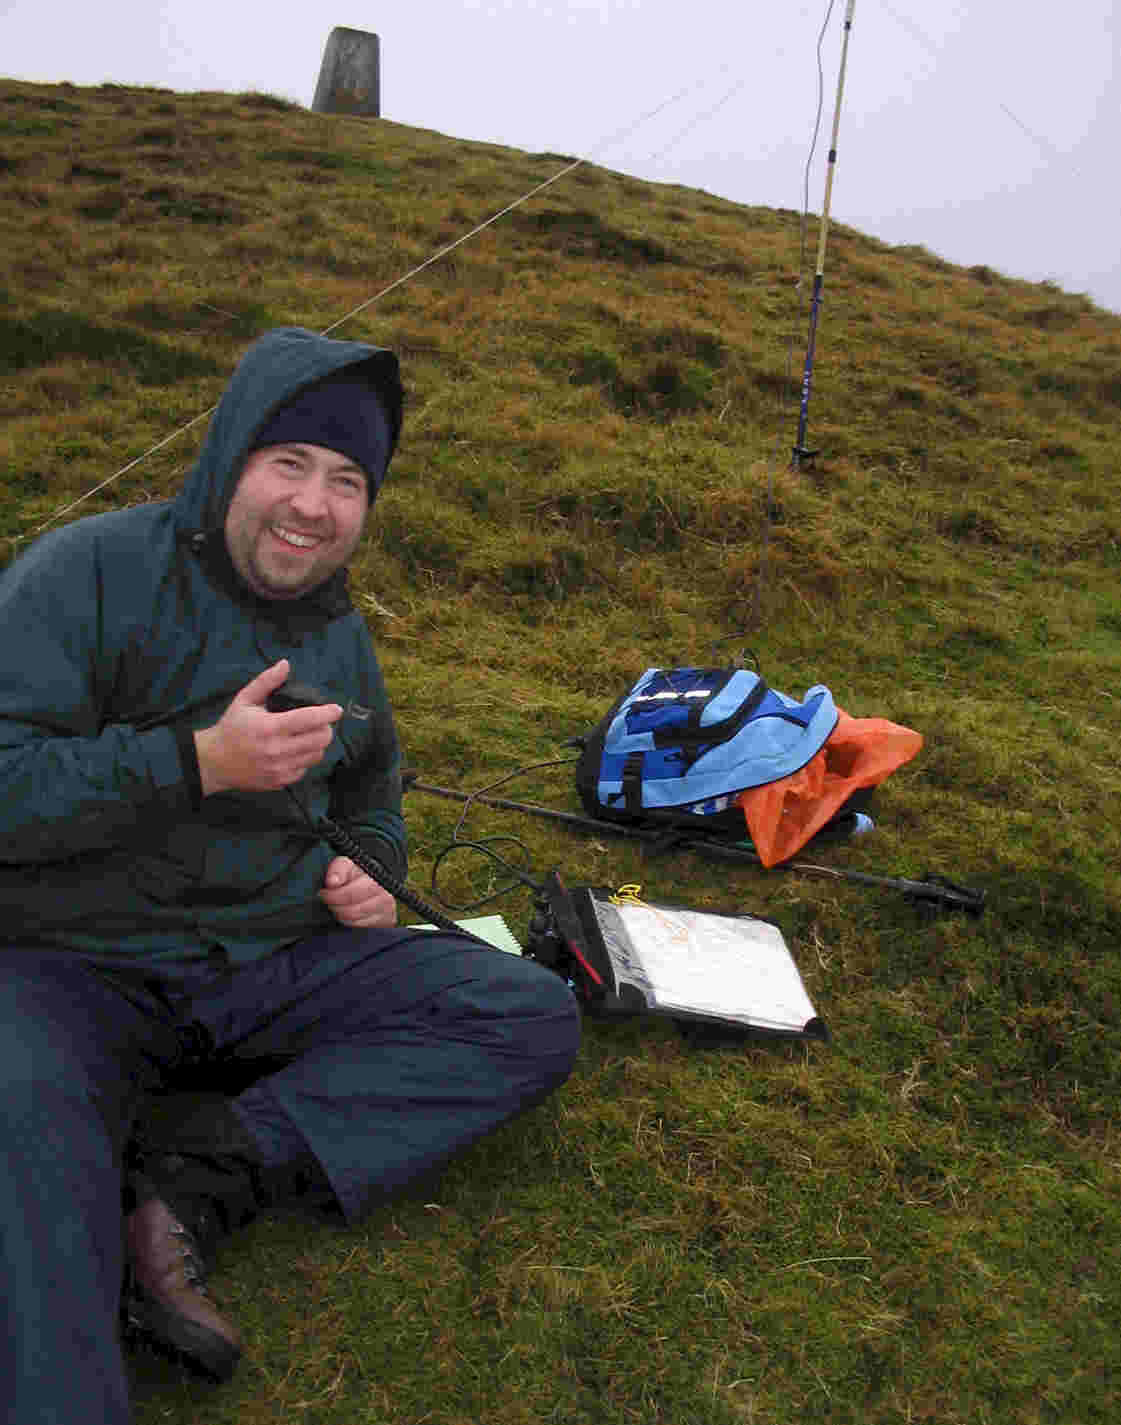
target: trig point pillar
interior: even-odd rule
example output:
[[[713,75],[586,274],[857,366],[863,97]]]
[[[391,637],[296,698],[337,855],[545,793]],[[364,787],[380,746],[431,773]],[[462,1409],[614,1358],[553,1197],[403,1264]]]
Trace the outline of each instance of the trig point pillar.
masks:
[[[344,27],[334,27],[327,42],[312,106],[314,112],[344,114],[374,117],[380,117],[380,40],[376,34]]]

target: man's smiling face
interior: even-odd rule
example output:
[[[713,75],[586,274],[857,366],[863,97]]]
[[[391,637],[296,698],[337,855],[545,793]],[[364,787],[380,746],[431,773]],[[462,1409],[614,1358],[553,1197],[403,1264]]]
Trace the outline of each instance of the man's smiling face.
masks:
[[[324,447],[300,442],[271,445],[254,451],[247,460],[227,512],[224,534],[233,564],[250,589],[262,598],[281,600],[298,598],[320,585],[349,560],[360,539],[369,505],[368,484],[363,470],[347,457]]]

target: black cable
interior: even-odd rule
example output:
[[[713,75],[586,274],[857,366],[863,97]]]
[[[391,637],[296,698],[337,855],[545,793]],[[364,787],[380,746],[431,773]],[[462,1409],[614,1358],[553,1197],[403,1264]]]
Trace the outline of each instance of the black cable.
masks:
[[[285,790],[314,834],[325,841],[340,854],[347,857],[388,892],[426,920],[439,928],[467,936],[490,949],[494,949],[493,945],[460,926],[443,912],[427,902],[367,851],[353,835],[330,817],[324,816],[317,822],[289,785]]]
[[[438,909],[427,902],[366,851],[353,835],[331,818],[324,816],[315,825],[316,832],[334,849],[350,859],[387,891],[435,926],[459,934],[465,934],[492,949],[488,942],[464,929]]]
[[[441,903],[457,911],[476,909],[523,884],[539,894],[543,884],[492,850],[491,844],[510,842],[529,852],[517,837],[502,835],[471,841],[460,839],[459,833],[473,800],[523,773],[547,767],[572,764],[577,758],[550,759],[519,768],[467,797],[463,811],[453,831],[451,843],[434,861],[432,875],[432,892]],[[464,934],[470,934],[414,891],[366,850],[348,830],[325,814],[316,821],[291,785],[285,790],[313,834],[350,860],[397,899],[438,927]],[[472,903],[461,906],[452,905],[440,896],[436,886],[437,870],[443,859],[455,849],[473,849],[490,857],[514,877],[512,883]],[[325,693],[309,685],[287,682],[269,696],[268,705],[271,711],[282,712],[298,707],[319,705],[327,701]],[[353,761],[355,752],[337,727],[348,761]],[[480,944],[490,943],[472,935]]]
[[[431,892],[442,905],[459,913],[469,912],[480,908],[524,885],[537,892],[541,891],[543,883],[533,878],[529,874],[495,852],[492,848],[497,843],[508,842],[517,846],[528,856],[528,849],[518,837],[507,834],[501,834],[477,840],[453,840],[438,853],[433,861],[430,884]],[[473,850],[485,855],[513,877],[511,882],[480,898],[466,903],[451,902],[437,888],[439,866],[453,853],[462,850]]]
[[[578,761],[579,757],[555,758],[517,768],[490,784],[467,794],[463,810],[452,833],[452,842],[457,841],[459,832],[475,799],[485,796],[510,781],[529,772],[553,767],[571,765]]]
[[[520,839],[507,833],[478,839],[462,839],[460,833],[473,802],[518,777],[532,771],[575,764],[577,756],[546,760],[517,768],[493,782],[465,795],[462,811],[453,830],[450,842],[434,859],[430,882],[431,892],[441,904],[460,913],[480,908],[524,885],[539,893],[542,889],[543,883],[531,877],[526,869],[515,865],[491,849],[494,845],[504,842],[518,846],[528,858],[528,849]],[[449,855],[461,849],[471,849],[489,858],[513,878],[509,883],[476,900],[462,904],[453,903],[440,893],[437,883],[439,868]]]

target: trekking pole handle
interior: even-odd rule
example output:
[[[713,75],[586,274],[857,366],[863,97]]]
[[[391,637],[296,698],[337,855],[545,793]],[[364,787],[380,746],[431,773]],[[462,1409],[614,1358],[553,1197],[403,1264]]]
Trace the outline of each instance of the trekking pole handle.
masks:
[[[925,879],[894,878],[852,870],[827,867],[808,863],[790,862],[788,869],[822,873],[864,884],[881,886],[901,891],[909,899],[936,904],[977,916],[983,912],[986,901],[986,893],[954,882],[942,876],[928,872],[924,873]]]

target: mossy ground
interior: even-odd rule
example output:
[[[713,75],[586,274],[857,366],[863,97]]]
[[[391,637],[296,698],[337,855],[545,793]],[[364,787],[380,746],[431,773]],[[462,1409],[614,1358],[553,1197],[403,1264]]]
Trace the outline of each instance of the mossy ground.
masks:
[[[831,864],[893,875],[949,874],[989,892],[983,918],[931,917],[887,892],[792,872],[732,871],[475,807],[468,831],[518,833],[537,872],[559,865],[570,884],[641,882],[649,893],[702,906],[734,903],[781,921],[833,1043],[695,1050],[664,1023],[589,1024],[577,1072],[558,1096],[355,1230],[301,1217],[268,1217],[224,1251],[215,1284],[248,1329],[248,1357],[232,1385],[210,1391],[143,1353],[133,1359],[139,1424],[286,1421],[363,1425],[831,1421],[1088,1425],[1117,1419],[1119,1402],[1121,970],[1118,798],[1121,531],[1114,446],[1121,407],[1121,322],[1080,297],[834,229],[810,420],[813,468],[788,471],[805,316],[797,217],[582,167],[351,319],[340,331],[399,351],[409,393],[405,439],[353,575],[391,684],[409,760],[427,780],[474,790],[520,765],[560,756],[643,667],[755,649],[772,684],[795,693],[820,680],[850,713],[891,717],[924,733],[924,752],[879,792],[874,836],[828,851]],[[12,552],[55,514],[211,406],[247,341],[272,324],[330,325],[568,162],[377,122],[328,119],[266,97],[0,83],[0,527]],[[63,517],[168,495],[190,459],[200,423]],[[417,885],[448,838],[459,809],[415,791],[408,798]],[[567,771],[551,769],[506,788],[511,796],[577,809]],[[441,882],[451,899],[468,900],[494,883],[481,864],[453,860]],[[529,896],[516,891],[498,907],[524,932]]]

